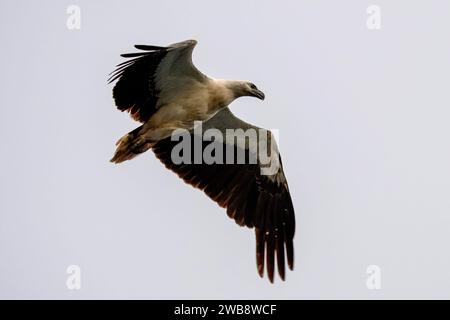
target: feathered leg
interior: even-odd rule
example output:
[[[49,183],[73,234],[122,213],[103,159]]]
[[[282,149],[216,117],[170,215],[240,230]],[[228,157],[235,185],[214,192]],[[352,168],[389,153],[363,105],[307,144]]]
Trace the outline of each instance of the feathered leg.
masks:
[[[110,161],[114,163],[120,163],[132,159],[138,155],[146,151],[152,147],[152,143],[146,141],[142,131],[143,126],[140,126],[119,139],[116,143],[117,148],[113,157]]]
[[[142,125],[124,136],[118,140],[116,144],[117,148],[113,157],[110,161],[114,163],[120,163],[132,159],[138,155],[148,150],[159,141],[170,136],[172,132],[179,128],[173,127],[165,127],[154,129],[150,129],[145,127],[145,125]]]

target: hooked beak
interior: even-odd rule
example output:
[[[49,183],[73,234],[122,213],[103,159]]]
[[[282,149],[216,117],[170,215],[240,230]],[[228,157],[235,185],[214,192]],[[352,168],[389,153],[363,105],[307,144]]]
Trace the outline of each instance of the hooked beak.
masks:
[[[255,90],[252,90],[252,96],[256,97],[261,100],[264,100],[265,98],[265,94],[261,91],[257,89],[253,89]]]

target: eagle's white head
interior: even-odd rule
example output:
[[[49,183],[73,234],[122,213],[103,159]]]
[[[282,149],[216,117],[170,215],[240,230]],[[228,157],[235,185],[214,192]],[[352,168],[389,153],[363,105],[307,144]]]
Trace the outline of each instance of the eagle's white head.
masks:
[[[227,86],[232,92],[234,96],[234,98],[236,98],[244,96],[250,96],[255,97],[261,100],[264,100],[265,96],[265,94],[260,90],[256,87],[256,85],[249,81],[245,81],[233,80],[231,81],[227,81]]]

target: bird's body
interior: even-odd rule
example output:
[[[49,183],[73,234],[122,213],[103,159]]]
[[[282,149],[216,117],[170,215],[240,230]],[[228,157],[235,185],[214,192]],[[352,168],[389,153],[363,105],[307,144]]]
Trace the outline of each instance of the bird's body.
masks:
[[[267,268],[270,280],[273,281],[274,259],[276,253],[279,274],[284,279],[285,254],[287,255],[288,265],[293,268],[293,239],[295,224],[293,207],[277,148],[271,133],[237,119],[228,108],[228,105],[241,96],[253,96],[264,100],[264,94],[248,81],[224,80],[210,78],[201,73],[192,63],[192,51],[197,42],[193,39],[165,47],[147,46],[135,46],[144,52],[121,55],[132,59],[120,64],[109,81],[119,80],[112,91],[118,110],[128,111],[134,119],[139,121],[143,124],[117,141],[117,149],[111,161],[117,163],[129,160],[151,148],[158,158],[171,170],[175,172],[185,181],[202,190],[212,199],[227,209],[227,214],[239,224],[255,228],[257,240],[257,260],[258,270],[261,276],[264,268],[264,256],[267,260]],[[229,129],[239,129],[243,143],[225,140],[213,142],[220,148],[231,149],[245,153],[249,157],[254,155],[258,162],[252,163],[226,164],[222,162],[211,165],[194,165],[190,162],[184,163],[175,163],[171,157],[174,144],[171,136],[175,130],[186,129],[192,138],[198,138],[193,127],[199,121],[205,125],[204,129],[212,128],[224,133]],[[257,138],[267,135],[270,146],[270,159],[275,159],[278,165],[275,171],[268,174],[262,174],[264,164],[259,154],[245,142],[245,130],[258,130]],[[201,153],[208,147],[203,143]]]
[[[158,136],[156,140],[157,141],[170,135],[170,129],[176,128],[180,128],[189,130],[193,128],[195,121],[204,121],[209,119],[220,110],[230,104],[234,99],[232,92],[228,89],[226,81],[206,78],[204,82],[195,82],[191,83],[175,94],[171,98],[161,102],[155,114],[144,124],[144,130],[149,140],[153,140],[151,136],[153,130],[168,128],[167,135]]]

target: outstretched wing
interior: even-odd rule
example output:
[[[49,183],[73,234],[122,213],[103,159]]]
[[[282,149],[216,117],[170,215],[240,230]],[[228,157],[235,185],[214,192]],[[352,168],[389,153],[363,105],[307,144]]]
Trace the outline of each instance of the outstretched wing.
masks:
[[[192,52],[197,42],[194,40],[189,40],[164,47],[143,45],[136,45],[135,47],[143,52],[122,54],[121,56],[130,59],[117,65],[117,69],[110,74],[109,83],[118,80],[113,90],[113,95],[117,108],[122,111],[128,111],[133,119],[144,123],[156,112],[164,99],[173,96],[172,91],[180,91],[180,87],[187,85],[192,81],[203,81],[207,78],[192,64]]]
[[[187,183],[203,191],[213,200],[226,209],[229,217],[234,219],[238,225],[255,228],[256,240],[256,260],[259,274],[263,277],[265,260],[269,279],[273,283],[275,258],[280,277],[284,280],[285,276],[285,255],[289,268],[293,269],[294,260],[293,247],[293,240],[295,228],[295,219],[293,206],[287,182],[282,169],[281,162],[276,144],[270,132],[251,125],[242,121],[233,115],[229,109],[225,108],[202,125],[201,132],[198,128],[185,134],[183,138],[180,136],[174,140],[170,137],[160,141],[152,148],[154,152],[167,168],[173,171]],[[264,166],[259,153],[245,135],[250,130],[257,131],[258,141],[262,141],[262,135],[267,134],[266,146],[270,145],[270,156],[271,164],[279,165],[274,170]],[[215,161],[199,163],[195,158],[195,152],[200,152],[195,147],[200,145],[203,156],[206,151],[214,149],[211,153],[214,157]],[[175,158],[174,147],[185,141],[191,141],[189,149],[183,150],[183,162]],[[206,141],[200,137],[209,129],[214,129],[222,133],[225,138],[219,139],[216,134],[212,142]],[[233,139],[228,139],[227,129],[235,129]],[[245,156],[245,161],[240,163],[238,157],[241,151]],[[227,158],[231,151],[233,157]],[[228,164],[232,158],[234,164]],[[186,159],[185,150],[189,156]],[[250,159],[256,159],[253,163]],[[220,154],[218,150],[224,151]]]

